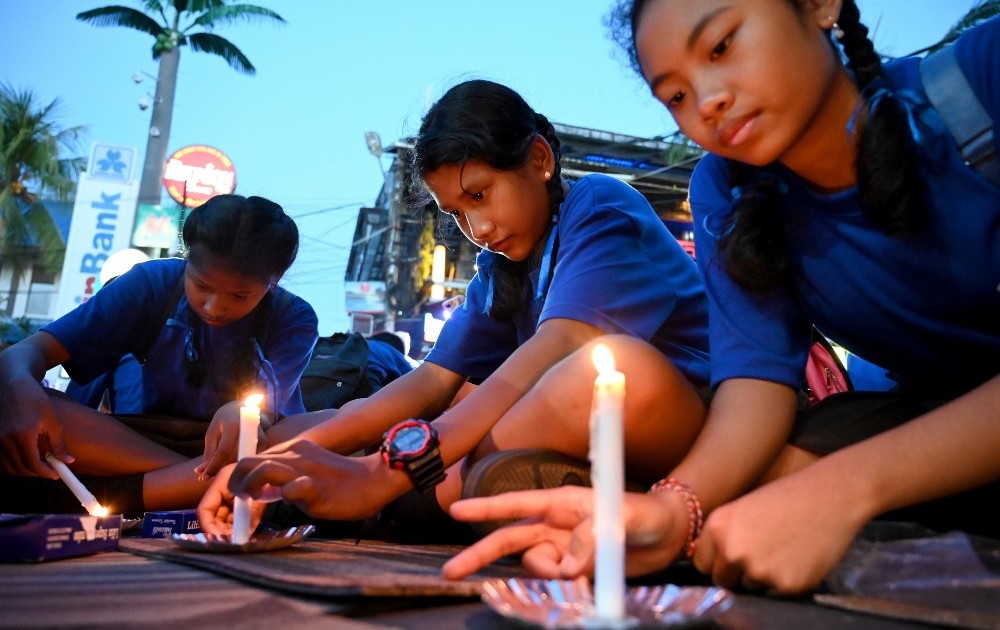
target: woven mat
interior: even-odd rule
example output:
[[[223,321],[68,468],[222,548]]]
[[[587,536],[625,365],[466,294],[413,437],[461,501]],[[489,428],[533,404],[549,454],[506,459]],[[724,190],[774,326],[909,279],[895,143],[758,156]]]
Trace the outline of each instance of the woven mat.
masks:
[[[258,553],[232,554],[199,552],[183,549],[167,539],[122,538],[119,549],[132,553],[180,563],[204,569],[254,584],[302,595],[329,597],[351,597],[355,596],[386,597],[436,596],[443,597],[479,597],[483,580],[494,577],[525,575],[516,562],[501,562],[461,581],[448,581],[439,575],[443,563],[457,553],[462,547],[435,545],[406,545],[369,541],[307,539],[285,549]]]

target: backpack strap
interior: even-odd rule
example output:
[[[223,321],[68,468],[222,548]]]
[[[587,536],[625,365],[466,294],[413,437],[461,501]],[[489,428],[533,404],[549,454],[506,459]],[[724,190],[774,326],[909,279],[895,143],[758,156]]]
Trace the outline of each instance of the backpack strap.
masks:
[[[958,144],[963,160],[974,169],[1000,186],[1000,161],[994,141],[993,122],[974,93],[965,75],[958,64],[953,46],[948,46],[922,59],[920,63],[921,78],[929,100],[941,117]]]
[[[145,365],[148,360],[148,354],[151,347],[169,318],[176,308],[184,292],[184,275],[182,274],[174,288],[168,300],[164,304],[157,325],[151,328],[137,351],[133,351],[133,354],[141,365]]]

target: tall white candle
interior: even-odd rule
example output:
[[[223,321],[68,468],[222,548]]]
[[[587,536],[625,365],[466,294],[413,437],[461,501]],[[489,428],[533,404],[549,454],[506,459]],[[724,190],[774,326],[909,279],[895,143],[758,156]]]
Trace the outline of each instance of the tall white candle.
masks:
[[[50,466],[54,469],[62,480],[81,503],[91,516],[107,516],[108,510],[101,505],[96,498],[82,483],[68,467],[65,463],[58,459],[51,453],[47,453],[45,457]]]
[[[256,454],[258,428],[260,423],[260,411],[259,406],[263,398],[262,394],[248,396],[240,408],[240,427],[237,460]],[[243,544],[249,541],[250,537],[251,507],[252,500],[236,497],[234,501],[233,530],[231,539],[234,544]]]
[[[594,492],[594,507],[593,530],[596,547],[594,589],[596,613],[600,619],[615,620],[624,618],[625,588],[624,531],[623,514],[624,475],[623,452],[623,416],[625,381],[624,373],[615,371],[614,357],[606,346],[597,344],[591,356],[599,373],[594,383],[592,408],[590,420],[590,447],[591,475]]]

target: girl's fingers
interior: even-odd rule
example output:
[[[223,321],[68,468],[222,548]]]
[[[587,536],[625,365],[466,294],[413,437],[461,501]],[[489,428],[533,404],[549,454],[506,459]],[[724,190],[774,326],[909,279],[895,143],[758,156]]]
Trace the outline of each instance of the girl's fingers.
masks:
[[[229,482],[229,490],[236,496],[254,499],[268,486],[276,486],[281,487],[301,477],[301,473],[294,468],[273,458],[254,458],[245,459],[238,463]],[[281,494],[285,495],[284,487]],[[273,493],[273,489],[268,491]]]
[[[537,543],[545,540],[547,527],[543,523],[535,522],[521,522],[506,526],[495,531],[465,549],[444,564],[442,572],[447,579],[460,579],[505,556],[519,552]]]
[[[569,532],[554,532],[556,538],[562,538],[561,543],[545,540],[533,546],[522,555],[522,563],[532,574],[545,579],[554,579],[570,577],[576,577],[576,575],[565,575],[562,570],[562,566],[565,559],[567,540],[569,536]],[[558,534],[565,534],[559,537]]]
[[[491,520],[545,516],[559,521],[575,519],[582,512],[580,501],[591,495],[589,489],[570,487],[563,487],[554,489],[507,492],[493,496],[461,500],[453,503],[449,511],[451,515],[458,520],[467,521]]]

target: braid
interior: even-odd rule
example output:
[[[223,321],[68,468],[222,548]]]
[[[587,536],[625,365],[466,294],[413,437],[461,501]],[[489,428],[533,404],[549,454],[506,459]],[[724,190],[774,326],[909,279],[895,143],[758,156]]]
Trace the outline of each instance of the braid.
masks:
[[[871,222],[888,234],[912,233],[924,225],[927,213],[923,200],[924,185],[918,169],[918,154],[902,105],[890,91],[873,110],[869,110],[860,125],[857,143],[856,171],[862,209]],[[872,88],[881,87],[882,63],[868,36],[868,29],[860,20],[860,13],[854,0],[844,0],[838,24],[844,32],[841,42],[850,69],[854,72],[866,104],[871,102]]]
[[[860,20],[860,13],[853,0],[848,0],[843,3],[838,22],[843,32],[840,42],[848,59],[848,65],[854,73],[860,89],[862,89],[881,76],[882,70],[881,60],[868,36],[869,30]]]
[[[729,224],[723,227],[723,234],[719,239],[719,253],[725,262],[728,275],[740,286],[753,290],[767,290],[788,279],[791,273],[791,257],[777,209],[780,205],[781,185],[778,178],[760,169],[727,159],[729,182],[736,198]]]
[[[555,215],[564,199],[565,195],[561,181],[561,143],[551,122],[542,114],[536,112],[535,116],[537,127],[537,131],[549,144],[554,156],[554,164],[552,176],[546,184],[550,202],[550,213]]]

